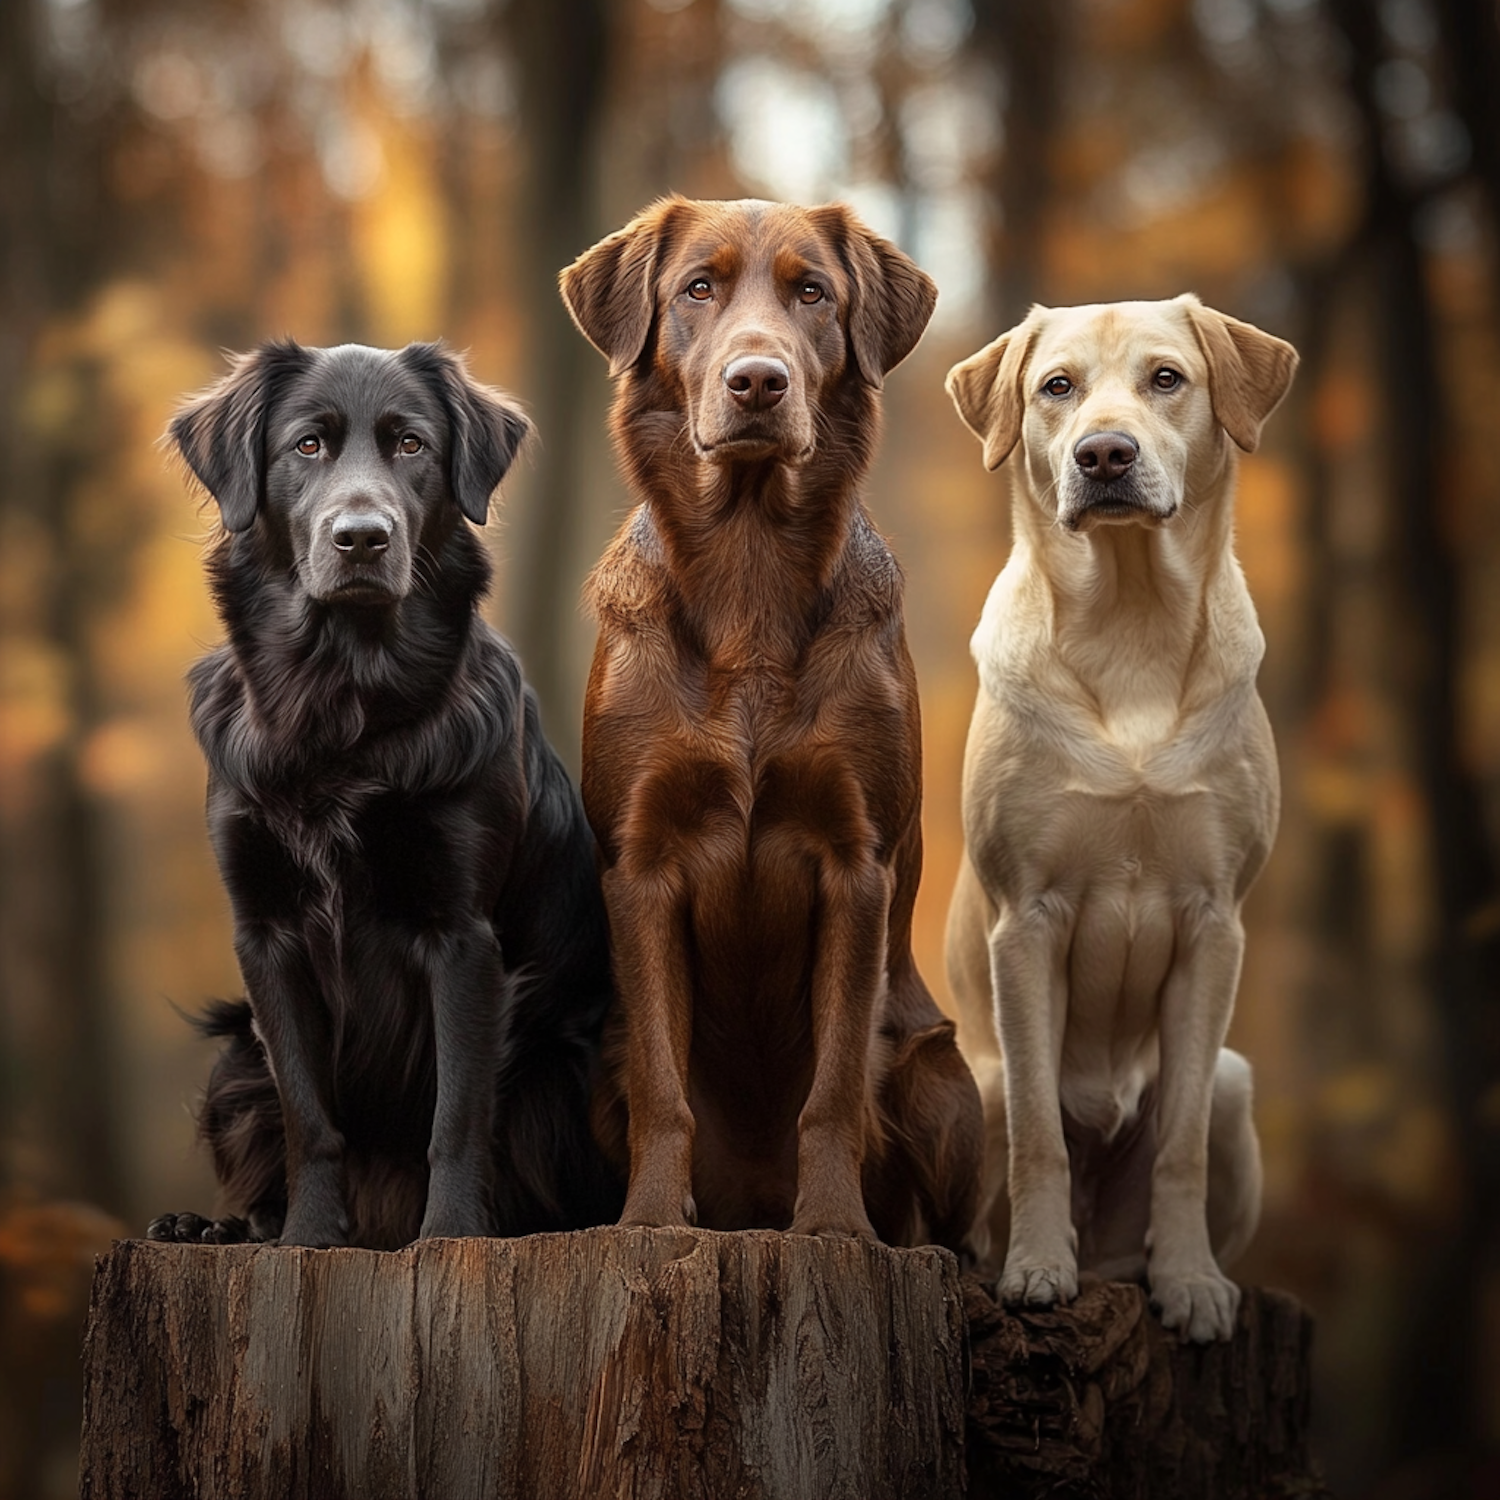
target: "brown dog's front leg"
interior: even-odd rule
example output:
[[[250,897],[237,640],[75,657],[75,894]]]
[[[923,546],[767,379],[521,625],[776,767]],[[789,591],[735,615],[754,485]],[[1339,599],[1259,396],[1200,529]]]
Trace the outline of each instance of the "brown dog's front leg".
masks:
[[[618,993],[626,1024],[630,1170],[627,1197],[620,1224],[666,1227],[696,1222],[691,1177],[694,1121],[687,1096],[688,1062],[692,1031],[692,995],[687,968],[684,900],[668,877],[660,874],[630,876],[617,867],[604,874],[603,887],[609,917]]]
[[[791,1232],[876,1238],[863,1199],[861,1172],[864,1157],[869,1057],[877,1000],[884,984],[890,880],[888,872],[872,862],[826,869],[820,884],[821,916],[815,935],[817,953],[813,977],[812,1016],[815,1055],[813,1081],[798,1121],[798,1189]]]

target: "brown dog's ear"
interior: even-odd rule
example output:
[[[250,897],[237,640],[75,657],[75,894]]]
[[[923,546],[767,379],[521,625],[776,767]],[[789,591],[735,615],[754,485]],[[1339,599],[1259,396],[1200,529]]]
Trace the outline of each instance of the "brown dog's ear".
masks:
[[[1211,401],[1216,418],[1235,443],[1245,452],[1255,452],[1263,425],[1288,390],[1299,359],[1292,345],[1255,327],[1202,305],[1197,298],[1187,293],[1177,300],[1185,307],[1208,366]]]
[[[655,313],[655,279],[670,222],[682,198],[659,199],[622,229],[601,240],[560,273],[560,291],[566,307],[582,334],[610,360],[609,374],[616,377],[635,364],[645,348]]]
[[[862,379],[871,389],[881,389],[884,376],[912,351],[932,317],[938,290],[931,278],[894,244],[871,231],[843,204],[833,204],[809,212],[832,230],[841,246],[853,288],[847,323],[849,341]]]
[[[266,343],[251,353],[233,356],[231,372],[178,410],[169,423],[166,437],[174,443],[195,476],[219,505],[223,526],[232,533],[250,528],[263,498],[266,468],[265,437],[266,418],[275,389],[286,378],[307,368],[312,358],[310,352],[290,339]]]
[[[1033,307],[1026,320],[949,370],[944,386],[965,423],[983,442],[983,462],[988,471],[998,468],[1011,453],[1020,435],[1024,410],[1024,393],[1020,387],[1026,359],[1035,340],[1039,318],[1045,309]]]
[[[462,358],[438,342],[410,344],[400,352],[399,359],[431,384],[441,399],[449,424],[448,472],[451,494],[465,516],[478,525],[487,521],[490,500],[533,427],[527,416],[501,393],[472,379]]]

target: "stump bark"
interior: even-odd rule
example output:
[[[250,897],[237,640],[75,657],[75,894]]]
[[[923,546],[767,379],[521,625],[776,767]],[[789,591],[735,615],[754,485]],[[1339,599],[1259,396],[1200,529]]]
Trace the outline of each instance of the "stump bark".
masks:
[[[313,1500],[679,1500],[957,1500],[963,1493],[964,1321],[957,1265],[947,1253],[762,1233],[606,1229],[522,1239],[431,1241],[397,1252],[118,1243],[98,1264],[85,1348],[86,1384],[81,1493],[85,1500],[258,1500],[271,1496]]]
[[[947,1254],[765,1233],[603,1229],[514,1240],[431,1241],[395,1253],[119,1243],[98,1263],[86,1343],[83,1500],[522,1500],[1132,1500],[1264,1500],[1327,1497],[1307,1455],[1310,1318],[1285,1294],[1246,1289],[1233,1342],[1186,1347],[1161,1329],[1138,1286],[1091,1284],[1068,1309],[1011,1313]]]
[[[996,1305],[992,1286],[968,1275],[964,1279],[972,1374],[968,1403],[968,1493],[972,1500],[1280,1500],[1328,1497],[1308,1455],[1311,1318],[1286,1294],[1245,1287],[1233,1340],[1203,1347],[1183,1344],[1152,1316],[1140,1286],[1093,1282],[1065,1309],[1011,1312]]]

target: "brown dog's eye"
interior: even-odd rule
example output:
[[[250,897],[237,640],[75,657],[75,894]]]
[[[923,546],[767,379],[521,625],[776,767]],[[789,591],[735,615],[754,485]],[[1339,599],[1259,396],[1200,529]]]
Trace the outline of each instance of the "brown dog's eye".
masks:
[[[1065,396],[1073,390],[1073,384],[1067,377],[1059,375],[1051,378],[1044,384],[1043,389],[1047,394],[1057,397]]]
[[[305,456],[316,456],[321,450],[321,441],[317,436],[309,434],[299,439],[295,446],[297,452]]]
[[[1168,367],[1162,367],[1154,374],[1153,381],[1156,388],[1163,390],[1172,390],[1182,383],[1183,377],[1176,371]]]
[[[701,301],[709,300],[712,296],[712,284],[705,278],[699,277],[690,282],[687,288],[687,295],[694,300]]]
[[[799,289],[799,300],[804,304],[810,305],[822,301],[825,296],[825,292],[821,285],[814,281],[809,280],[802,283]]]
[[[422,451],[424,446],[422,440],[414,434],[409,433],[402,437],[398,445],[398,451],[404,455],[413,455]]]

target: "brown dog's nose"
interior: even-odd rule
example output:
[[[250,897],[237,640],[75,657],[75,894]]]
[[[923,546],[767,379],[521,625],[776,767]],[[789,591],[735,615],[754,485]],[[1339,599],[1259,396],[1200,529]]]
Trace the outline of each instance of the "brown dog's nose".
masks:
[[[391,539],[389,523],[383,518],[373,514],[342,513],[332,523],[334,545],[341,552],[352,554],[355,561],[366,561],[386,551]]]
[[[1116,431],[1091,433],[1078,441],[1073,450],[1075,461],[1086,477],[1097,482],[1104,483],[1117,479],[1132,466],[1139,452],[1139,445],[1130,435]]]
[[[733,360],[724,368],[723,377],[725,384],[737,402],[748,410],[757,411],[767,409],[778,403],[789,387],[789,370],[784,361],[769,356],[747,355]]]

